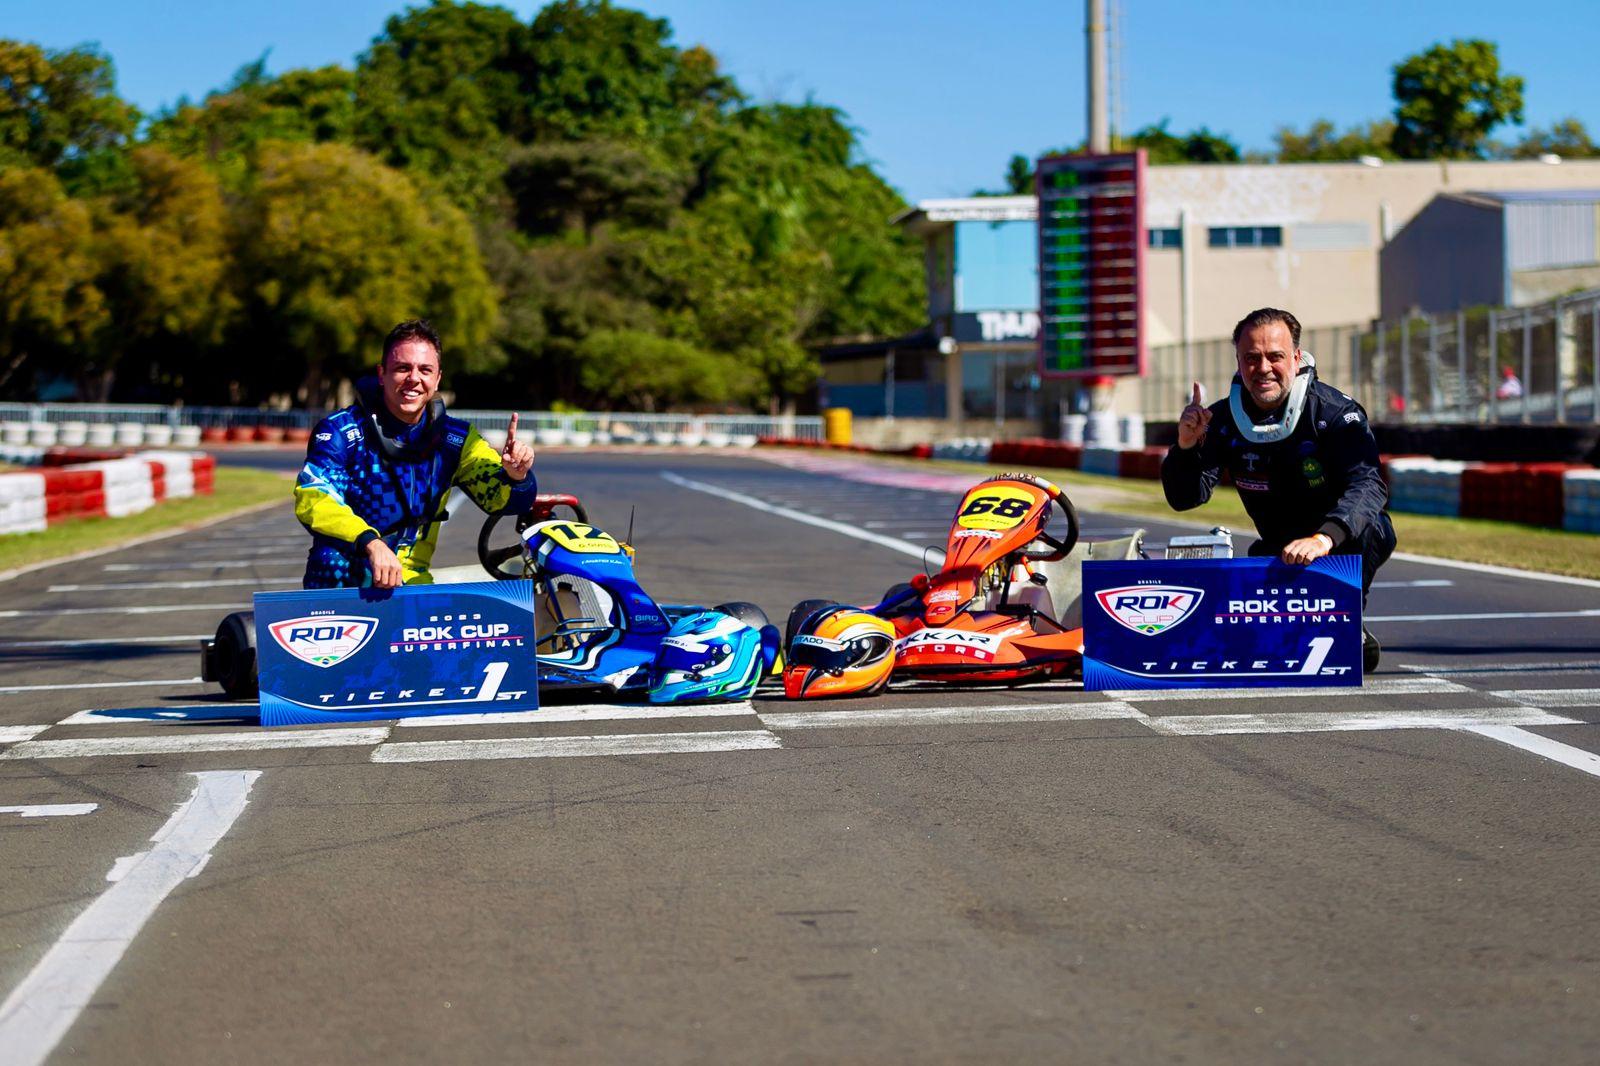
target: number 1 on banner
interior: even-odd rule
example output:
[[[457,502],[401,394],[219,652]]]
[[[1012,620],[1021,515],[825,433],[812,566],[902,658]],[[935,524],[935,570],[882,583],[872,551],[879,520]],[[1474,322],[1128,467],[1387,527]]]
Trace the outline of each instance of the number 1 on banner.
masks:
[[[483,669],[484,681],[478,693],[473,700],[477,702],[484,702],[496,700],[500,686],[509,668],[509,663],[502,661],[488,663]]]
[[[1317,674],[1333,647],[1334,641],[1332,637],[1316,637],[1309,642],[1310,652],[1300,671],[1303,674]]]

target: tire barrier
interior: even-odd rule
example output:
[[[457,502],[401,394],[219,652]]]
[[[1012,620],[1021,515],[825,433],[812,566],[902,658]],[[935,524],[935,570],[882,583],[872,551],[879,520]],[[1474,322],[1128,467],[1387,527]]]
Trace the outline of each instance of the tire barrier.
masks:
[[[216,461],[207,454],[178,451],[147,451],[134,454],[104,453],[88,449],[58,449],[31,456],[40,470],[0,474],[0,534],[41,531],[58,522],[86,516],[119,517],[145,510],[166,499],[213,493]],[[18,446],[0,448],[0,459],[29,458],[31,453],[18,453]]]

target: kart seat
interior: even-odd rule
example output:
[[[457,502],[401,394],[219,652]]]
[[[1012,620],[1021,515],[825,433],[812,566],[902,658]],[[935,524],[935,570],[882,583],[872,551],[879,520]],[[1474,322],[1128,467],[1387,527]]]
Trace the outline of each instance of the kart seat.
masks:
[[[1035,572],[1046,577],[1048,583],[1041,589],[1026,582],[1014,583],[1012,593],[1014,600],[1031,601],[1069,630],[1082,627],[1082,585],[1081,564],[1087,560],[1129,560],[1139,558],[1146,531],[1141,528],[1124,537],[1093,541],[1079,541],[1065,558],[1055,562],[1033,564]],[[1052,611],[1036,601],[1039,592],[1045,593]]]

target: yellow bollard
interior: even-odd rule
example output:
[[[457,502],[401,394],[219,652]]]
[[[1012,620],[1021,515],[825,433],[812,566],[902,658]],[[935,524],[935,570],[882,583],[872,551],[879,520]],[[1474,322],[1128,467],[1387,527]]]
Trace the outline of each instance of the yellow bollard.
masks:
[[[852,443],[852,411],[847,408],[828,408],[823,411],[825,438],[829,444],[848,446]]]

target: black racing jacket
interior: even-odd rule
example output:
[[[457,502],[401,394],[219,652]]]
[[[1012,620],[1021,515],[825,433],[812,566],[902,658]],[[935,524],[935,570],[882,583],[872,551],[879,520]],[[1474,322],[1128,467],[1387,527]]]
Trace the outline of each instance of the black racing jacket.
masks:
[[[1266,444],[1254,443],[1239,434],[1227,399],[1209,405],[1212,417],[1205,440],[1190,450],[1173,445],[1162,462],[1161,477],[1167,501],[1177,511],[1189,510],[1208,502],[1224,468],[1229,471],[1243,503],[1263,541],[1276,548],[1319,532],[1329,534],[1336,547],[1351,539],[1364,539],[1370,532],[1385,533],[1392,527],[1386,511],[1388,492],[1381,475],[1377,445],[1364,410],[1354,399],[1318,380],[1308,390],[1304,409],[1293,434],[1281,441]]]

